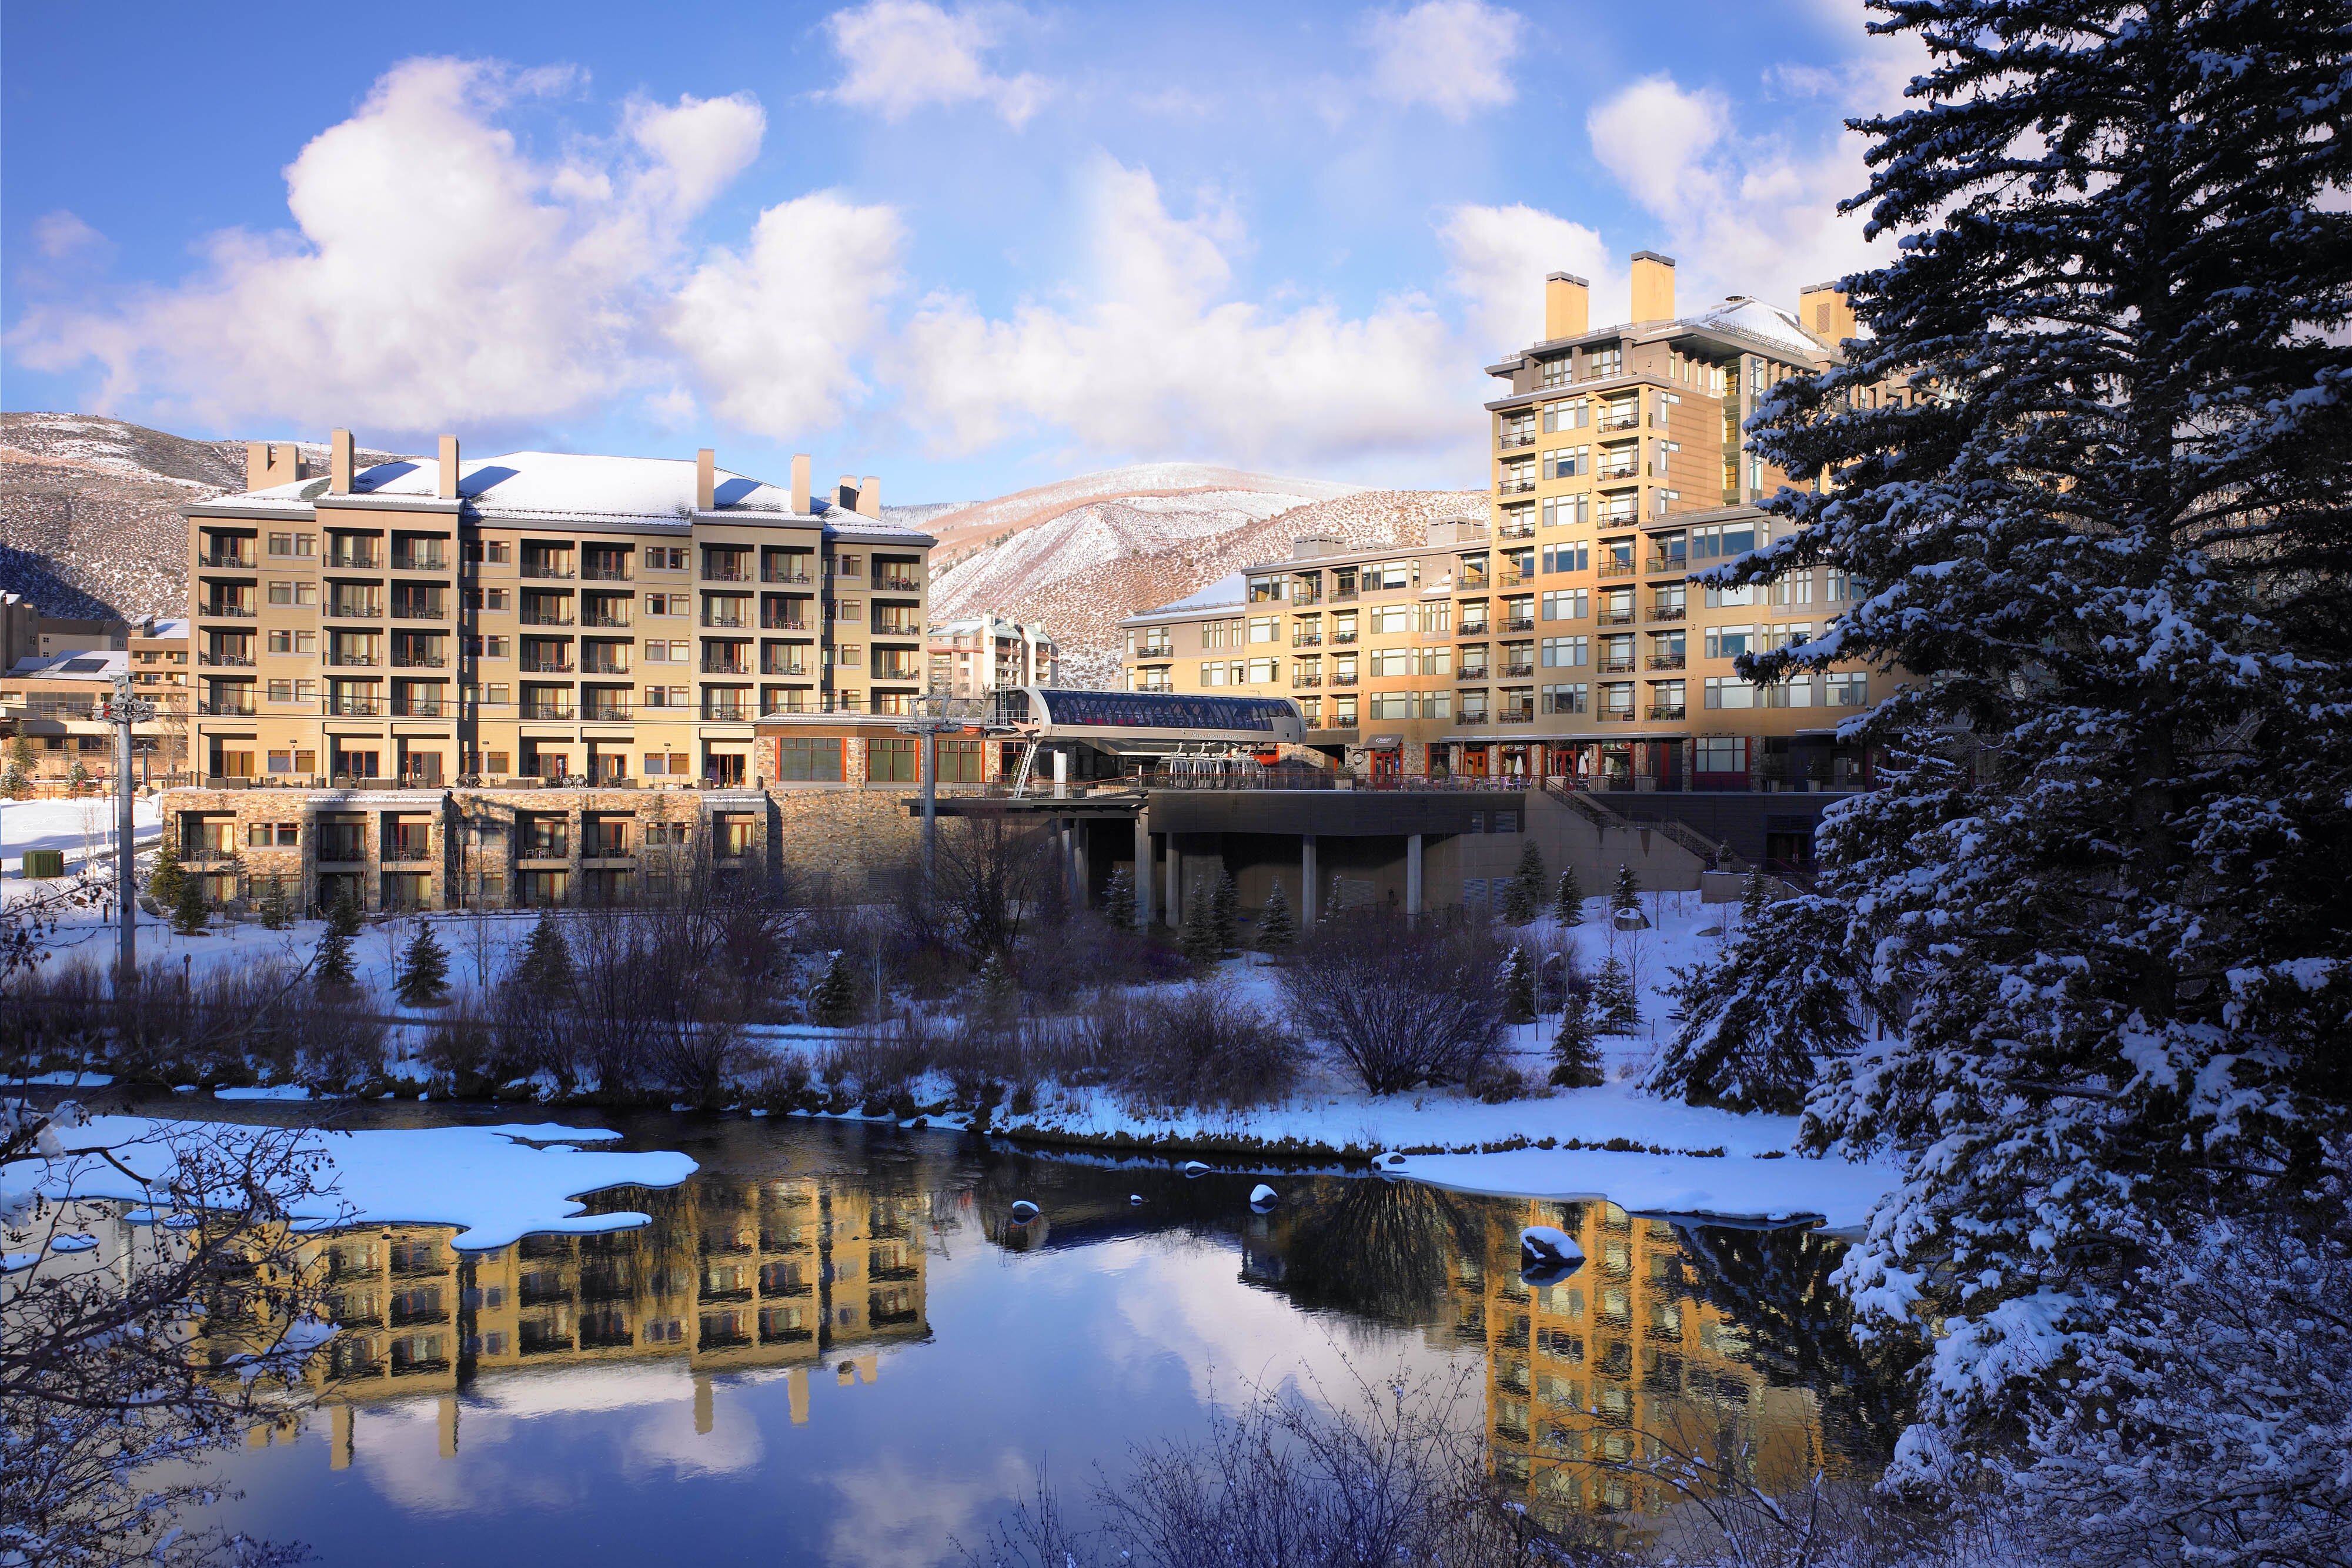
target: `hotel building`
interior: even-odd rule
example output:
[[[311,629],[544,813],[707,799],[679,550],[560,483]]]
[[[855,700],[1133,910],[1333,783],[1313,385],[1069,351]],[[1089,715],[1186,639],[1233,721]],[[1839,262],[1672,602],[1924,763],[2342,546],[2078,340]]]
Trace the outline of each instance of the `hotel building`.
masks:
[[[1632,322],[1593,329],[1586,282],[1561,273],[1546,279],[1546,338],[1487,370],[1505,389],[1486,404],[1493,456],[1489,515],[1433,525],[1425,545],[1349,551],[1334,538],[1299,538],[1289,559],[1265,562],[1123,623],[1130,688],[1287,695],[1301,703],[1313,745],[1378,779],[1418,775],[1573,777],[1591,786],[1674,790],[1851,788],[1862,782],[1865,759],[1836,740],[1838,724],[1883,695],[1885,674],[1852,666],[1759,686],[1738,677],[1735,658],[1809,639],[1852,600],[1853,583],[1836,569],[1814,569],[1759,588],[1706,588],[1693,576],[1768,542],[1780,524],[1759,504],[1790,477],[1751,451],[1743,426],[1775,382],[1834,363],[1855,325],[1840,290],[1807,289],[1798,315],[1739,296],[1686,318],[1675,315],[1674,261],[1645,251],[1632,261]]]

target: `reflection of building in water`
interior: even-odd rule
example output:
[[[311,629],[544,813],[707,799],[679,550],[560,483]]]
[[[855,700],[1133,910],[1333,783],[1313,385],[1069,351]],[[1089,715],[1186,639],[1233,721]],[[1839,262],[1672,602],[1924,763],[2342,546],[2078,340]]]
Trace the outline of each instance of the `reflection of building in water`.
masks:
[[[533,1236],[506,1249],[458,1253],[446,1227],[406,1226],[343,1233],[323,1240],[325,1310],[342,1329],[316,1373],[327,1399],[351,1401],[454,1389],[478,1372],[529,1366],[681,1356],[695,1374],[809,1365],[838,1349],[927,1337],[924,1244],[916,1228],[924,1201],[812,1178],[761,1180],[702,1177],[677,1190],[614,1194],[615,1206],[648,1211],[651,1226],[593,1236]],[[873,1380],[879,1367],[872,1354],[844,1359],[839,1381]],[[793,1419],[805,1419],[805,1380],[794,1378]]]
[[[1797,1482],[1837,1462],[1825,1448],[1821,1406],[1809,1388],[1771,1385],[1753,1364],[1746,1331],[1692,1288],[1685,1253],[1673,1225],[1636,1218],[1606,1201],[1583,1204],[1538,1202],[1491,1208],[1484,1257],[1460,1256],[1452,1287],[1454,1335],[1486,1347],[1490,1466],[1507,1493],[1523,1495],[1539,1520],[1557,1524],[1570,1512],[1657,1511],[1677,1500],[1671,1488],[1643,1472],[1678,1452],[1737,1470],[1769,1489]],[[1518,1227],[1555,1224],[1575,1237],[1587,1257],[1584,1265],[1559,1283],[1532,1288],[1520,1280]]]

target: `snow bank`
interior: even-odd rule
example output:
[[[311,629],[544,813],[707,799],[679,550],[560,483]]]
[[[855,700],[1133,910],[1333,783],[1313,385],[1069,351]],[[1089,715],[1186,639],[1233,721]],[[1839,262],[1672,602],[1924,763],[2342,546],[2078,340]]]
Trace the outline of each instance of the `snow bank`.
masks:
[[[118,806],[112,796],[0,801],[0,870],[14,874],[20,871],[27,850],[63,851],[69,864],[79,864],[89,852],[101,857],[108,852]],[[141,846],[156,841],[162,831],[156,803],[152,798],[133,801],[134,837]]]
[[[584,1214],[578,1197],[621,1185],[672,1187],[694,1174],[698,1163],[681,1153],[588,1151],[571,1145],[618,1137],[612,1130],[532,1124],[306,1134],[324,1157],[318,1194],[300,1204],[296,1218],[315,1223],[450,1225],[458,1228],[453,1244],[464,1250],[495,1249],[533,1233],[589,1234],[632,1228],[650,1223],[644,1213]],[[212,1124],[163,1121],[135,1116],[95,1117],[68,1139],[74,1148],[103,1146],[149,1181],[167,1177],[175,1162],[172,1141],[254,1131]],[[146,1202],[155,1195],[136,1179],[93,1155],[53,1164],[40,1184],[49,1197]]]
[[[1629,1154],[1605,1151],[1528,1148],[1492,1154],[1413,1155],[1382,1166],[1383,1172],[1466,1193],[1563,1200],[1608,1200],[1631,1212],[1773,1222],[1819,1217],[1833,1229],[1861,1225],[1876,1201],[1895,1186],[1900,1175],[1894,1166],[1791,1156],[1771,1159],[1736,1155],[1718,1158]]]

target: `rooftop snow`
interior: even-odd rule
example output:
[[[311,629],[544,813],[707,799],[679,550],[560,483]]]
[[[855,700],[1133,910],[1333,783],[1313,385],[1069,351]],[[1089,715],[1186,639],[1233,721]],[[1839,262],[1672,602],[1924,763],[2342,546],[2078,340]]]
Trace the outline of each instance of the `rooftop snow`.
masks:
[[[1812,359],[1820,355],[1827,345],[1801,326],[1795,317],[1783,310],[1757,298],[1734,298],[1711,309],[1686,319],[1683,325],[1732,332],[1769,342]]]
[[[21,659],[5,673],[12,678],[71,679],[104,682],[129,668],[129,653],[121,651],[102,652],[81,650]]]
[[[1246,597],[1246,579],[1243,573],[1235,572],[1219,579],[1190,595],[1139,613],[1135,619],[1169,614],[1179,614],[1244,603]]]
[[[610,519],[629,522],[685,522],[695,510],[698,464],[681,460],[523,451],[461,464],[457,490],[469,514],[483,517]],[[787,490],[720,468],[715,471],[713,511],[751,514],[778,518],[815,517],[835,532],[920,538],[917,532],[814,497],[808,513],[793,513]],[[439,465],[435,459],[414,458],[376,465],[353,476],[352,495],[390,499],[433,500],[439,494]],[[222,498],[216,505],[232,507],[303,509],[326,497],[327,481],[312,478]]]

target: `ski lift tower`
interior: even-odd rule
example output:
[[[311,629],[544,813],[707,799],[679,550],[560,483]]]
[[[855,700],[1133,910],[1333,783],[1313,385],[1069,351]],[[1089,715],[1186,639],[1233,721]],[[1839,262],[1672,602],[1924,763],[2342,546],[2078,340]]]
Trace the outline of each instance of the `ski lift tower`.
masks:
[[[157,708],[152,701],[136,695],[131,674],[126,670],[114,674],[110,695],[104,702],[104,716],[116,729],[117,884],[119,927],[117,988],[131,983],[136,975],[135,833],[132,759],[134,726],[155,718]]]
[[[933,693],[916,698],[916,712],[895,728],[899,732],[919,737],[922,814],[922,872],[927,896],[936,888],[937,804],[937,738],[941,732],[961,732],[976,727],[994,730],[985,718],[988,705],[984,699],[954,697],[944,693]]]

